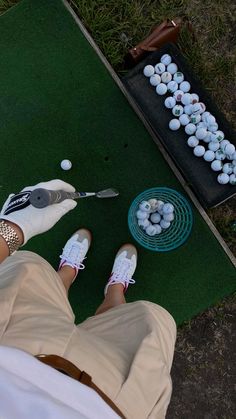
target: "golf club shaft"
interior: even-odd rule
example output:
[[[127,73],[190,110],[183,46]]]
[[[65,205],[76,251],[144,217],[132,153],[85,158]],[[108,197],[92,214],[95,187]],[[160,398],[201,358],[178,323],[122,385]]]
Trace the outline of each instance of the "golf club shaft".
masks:
[[[30,202],[34,207],[39,208],[44,208],[50,205],[64,201],[66,199],[76,199],[83,198],[91,196],[95,196],[96,194],[95,192],[91,193],[85,192],[67,192],[63,190],[49,190],[41,188],[37,188],[31,192],[30,198]]]

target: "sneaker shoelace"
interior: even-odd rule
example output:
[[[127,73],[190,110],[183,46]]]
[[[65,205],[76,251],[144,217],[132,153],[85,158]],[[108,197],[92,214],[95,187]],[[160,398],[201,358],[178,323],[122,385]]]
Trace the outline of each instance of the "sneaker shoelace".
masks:
[[[83,247],[80,242],[76,242],[72,244],[70,249],[67,255],[60,255],[60,257],[62,260],[61,264],[65,265],[65,264],[70,266],[79,270],[81,270],[85,269],[85,265],[82,262],[87,257],[81,258],[81,261],[79,264],[75,261],[79,259],[80,259],[80,254],[83,248]]]
[[[134,284],[135,282],[135,280],[131,277],[130,272],[131,264],[131,260],[126,258],[121,261],[120,262],[115,272],[112,272],[109,282],[111,283],[109,284],[116,283],[123,283],[125,287],[126,290],[129,284]]]

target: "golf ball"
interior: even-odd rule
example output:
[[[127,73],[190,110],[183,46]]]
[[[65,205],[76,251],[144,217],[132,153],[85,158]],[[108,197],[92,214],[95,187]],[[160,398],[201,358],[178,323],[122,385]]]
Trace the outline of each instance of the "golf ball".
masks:
[[[168,214],[163,214],[163,220],[167,221],[168,222],[172,222],[174,219],[174,213],[173,212]]]
[[[155,72],[158,74],[162,74],[165,70],[166,68],[164,64],[163,63],[159,63],[155,65]]]
[[[160,84],[156,86],[156,92],[158,95],[162,95],[166,94],[167,90],[167,88],[166,84],[162,83],[160,83]]]
[[[155,70],[153,66],[152,65],[148,65],[144,67],[143,72],[143,73],[146,77],[150,77],[154,74]]]
[[[220,144],[217,142],[209,142],[208,147],[208,149],[214,152],[218,150],[220,148]]]
[[[212,161],[211,165],[211,169],[214,171],[221,171],[223,166],[222,162],[219,160],[215,160],[213,161]]]
[[[151,224],[149,220],[147,218],[145,219],[138,219],[138,225],[144,229],[146,229]]]
[[[160,234],[162,231],[162,230],[161,226],[158,224],[155,225],[156,230],[156,234]]]
[[[182,125],[184,126],[190,123],[190,120],[188,115],[183,113],[184,114],[180,115],[179,120],[181,124]]]
[[[188,81],[184,81],[180,83],[180,90],[181,90],[185,93],[189,92],[191,87],[190,83]]]
[[[161,81],[166,84],[170,82],[172,80],[172,76],[169,72],[165,71],[167,72],[162,73],[161,77]]]
[[[184,76],[182,72],[178,71],[173,75],[173,80],[179,84],[180,83],[184,80]]]
[[[205,117],[205,122],[206,122],[208,126],[214,124],[216,121],[215,117],[211,114],[209,113],[210,114]]]
[[[145,229],[145,230],[148,235],[151,236],[155,236],[153,235],[157,234],[156,226],[155,226],[151,224]]]
[[[207,117],[211,115],[210,112],[206,111],[202,113],[202,121],[207,123]]]
[[[204,128],[197,128],[196,133],[195,131],[195,135],[199,140],[203,140],[207,135],[207,130]]]
[[[147,201],[143,201],[139,204],[139,208],[141,211],[145,211],[150,212],[151,208],[151,206],[149,202]]]
[[[224,150],[225,154],[230,155],[232,155],[235,151],[235,146],[232,144],[227,144],[224,148]]]
[[[192,114],[194,115],[201,114],[202,110],[201,104],[198,102],[194,104],[193,103],[192,110]]]
[[[158,206],[158,200],[154,198],[150,199],[148,201],[151,207],[151,212],[155,212],[157,210]]]
[[[146,211],[144,211],[138,210],[136,213],[136,217],[141,220],[148,219],[149,215],[150,214]]]
[[[166,54],[162,55],[162,56],[160,60],[161,62],[162,63],[167,66],[168,65],[172,62],[172,59],[170,55],[169,54]]]
[[[66,159],[62,160],[60,164],[62,169],[66,171],[70,170],[72,168],[72,164],[70,160]]]
[[[193,114],[191,115],[190,116],[190,122],[194,124],[196,124],[200,123],[201,119],[201,118],[200,114],[195,115]]]
[[[215,153],[213,151],[209,150],[207,150],[203,156],[204,160],[208,162],[212,162],[215,158]]]
[[[224,140],[220,143],[220,147],[224,152],[224,150],[226,146],[227,145],[231,143],[229,141],[225,139],[226,140]],[[213,133],[212,135],[214,135]]]
[[[198,102],[199,100],[199,96],[195,93],[193,93],[191,94],[192,98],[192,104],[194,104]]]
[[[166,98],[164,103],[166,108],[171,109],[176,105],[176,101],[174,97],[170,96]]]
[[[220,141],[224,140],[225,135],[224,134],[222,131],[218,130],[215,132],[214,133],[217,141],[222,142]]]
[[[208,131],[213,132],[213,133],[217,131],[218,129],[218,124],[215,122],[211,124],[206,125],[208,126]]]
[[[234,167],[232,163],[225,163],[223,166],[223,170],[222,168],[223,173],[225,173],[229,175],[233,173]]]
[[[192,113],[192,104],[188,105],[185,105],[184,107],[184,111],[187,115],[191,115]]]
[[[221,160],[221,161],[225,159],[225,157],[226,157],[224,152],[220,149],[219,149],[215,152],[215,156],[217,160]]]
[[[161,219],[161,215],[158,213],[156,212],[152,214],[150,218],[151,222],[155,224],[159,223]]]
[[[157,200],[157,211],[160,213],[162,211],[164,204],[165,203],[161,200]]]
[[[190,136],[187,141],[187,143],[189,146],[194,148],[195,147],[199,144],[199,140],[194,136]]]
[[[170,63],[167,67],[167,71],[172,74],[175,74],[177,72],[178,68],[176,64],[174,63]]]
[[[173,93],[178,89],[178,85],[177,82],[172,80],[173,81],[171,81],[167,84],[167,88],[168,92]]]
[[[156,86],[161,83],[161,79],[160,75],[157,74],[153,74],[150,78],[150,83],[152,86]]]
[[[229,181],[229,175],[225,173],[222,173],[218,175],[217,178],[218,183],[223,184],[227,184]]]
[[[181,101],[182,97],[184,94],[185,93],[181,90],[176,90],[173,95],[176,101],[179,102]]]
[[[163,213],[163,215],[165,214],[169,214],[174,212],[174,206],[170,203],[165,203],[162,209]]]
[[[160,221],[160,226],[162,229],[166,229],[170,227],[170,222],[167,221],[163,219]]]
[[[180,123],[178,119],[173,119],[171,120],[170,120],[169,124],[169,128],[174,131],[179,129],[180,127]]]
[[[193,149],[193,151],[194,155],[198,157],[202,157],[205,153],[205,149],[204,146],[199,145],[197,146]]]
[[[185,130],[186,134],[190,135],[194,134],[196,130],[196,126],[194,124],[190,123],[189,124],[185,126]]]
[[[229,177],[229,183],[232,185],[236,185],[236,175],[235,174],[231,174]]]
[[[206,143],[210,143],[211,141],[211,133],[207,131],[207,134],[206,137],[202,140]]]
[[[173,115],[178,117],[183,114],[183,106],[177,104],[177,105],[174,106],[172,110]]]
[[[190,105],[192,102],[192,95],[189,93],[184,93],[184,94],[181,99],[182,104],[185,105]]]

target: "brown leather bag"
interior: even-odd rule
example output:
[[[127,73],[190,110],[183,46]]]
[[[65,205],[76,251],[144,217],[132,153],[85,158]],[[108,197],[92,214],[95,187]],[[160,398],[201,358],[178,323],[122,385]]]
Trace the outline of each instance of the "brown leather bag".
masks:
[[[176,18],[172,20],[166,20],[152,30],[151,34],[144,40],[131,49],[130,49],[128,53],[125,57],[125,65],[130,68],[137,64],[140,61],[150,52],[154,51],[158,49],[163,45],[169,42],[176,42],[179,35],[180,29],[183,22],[183,18]]]

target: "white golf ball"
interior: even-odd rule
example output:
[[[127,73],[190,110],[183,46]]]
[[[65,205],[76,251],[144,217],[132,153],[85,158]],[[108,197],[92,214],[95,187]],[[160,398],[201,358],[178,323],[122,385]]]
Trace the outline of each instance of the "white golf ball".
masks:
[[[162,63],[167,66],[168,65],[172,62],[172,59],[170,55],[169,54],[166,54],[162,55],[162,56],[160,60],[161,62]]]
[[[66,159],[62,160],[60,164],[62,169],[66,171],[70,170],[72,168],[72,164],[70,160]]]
[[[205,149],[204,146],[199,145],[197,146],[193,149],[193,151],[194,155],[198,157],[202,157],[205,153]]]
[[[230,155],[232,155],[235,151],[235,146],[232,144],[227,144],[224,148],[224,150],[225,154]]]
[[[165,70],[166,68],[164,64],[163,63],[159,63],[155,65],[155,72],[158,74],[162,74]]]
[[[151,208],[151,206],[149,202],[147,201],[143,201],[139,204],[139,208],[141,211],[145,211],[150,212]]]
[[[156,234],[160,234],[162,232],[162,228],[161,227],[159,224],[155,224],[156,232]]]
[[[161,77],[161,81],[166,84],[170,82],[172,80],[172,76],[169,72],[165,72],[163,73],[162,73]]]
[[[192,113],[192,104],[188,105],[185,105],[184,108],[184,113],[188,114],[186,115],[191,115]]]
[[[161,79],[160,75],[157,74],[153,74],[150,78],[150,83],[152,86],[156,86],[161,83]]]
[[[187,81],[183,81],[182,83],[181,81],[179,88],[180,86],[180,90],[181,90],[185,93],[189,92],[191,88],[191,86],[189,82]]]
[[[231,157],[232,157],[232,160],[236,160],[236,152],[234,152]]]
[[[171,223],[167,221],[166,222],[163,218],[160,222],[160,226],[162,229],[166,229],[169,228]]]
[[[160,84],[156,86],[156,92],[158,95],[162,95],[166,94],[167,90],[167,88],[166,84],[162,83],[160,83]]]
[[[168,214],[163,214],[163,220],[167,221],[168,222],[172,222],[174,219],[174,213],[173,212]]]
[[[182,97],[181,101],[183,105],[190,105],[192,102],[192,95],[189,93],[184,93],[184,95]]]
[[[173,115],[178,117],[183,114],[184,108],[183,110],[183,106],[177,104],[177,105],[174,106],[172,110]]]
[[[144,229],[145,229],[151,224],[149,220],[147,218],[145,219],[138,219],[138,225]]]
[[[194,136],[190,136],[187,141],[187,143],[189,146],[194,148],[195,147],[199,144],[199,140]]]
[[[159,213],[155,212],[156,213],[151,214],[150,218],[151,222],[155,224],[159,223],[161,219],[161,215]]]
[[[202,113],[202,121],[207,123],[207,117],[209,117],[211,115],[210,112],[206,111]]]
[[[170,96],[166,98],[164,103],[166,108],[171,109],[176,105],[176,101],[174,97]]]
[[[219,149],[215,152],[215,156],[217,160],[219,160],[223,161],[226,157],[224,152],[220,149]]]
[[[170,203],[165,203],[162,209],[163,213],[163,215],[165,214],[169,214],[174,212],[174,206]]]
[[[169,128],[174,131],[179,129],[180,127],[180,123],[178,119],[173,119],[171,120],[170,120],[169,124]]]
[[[136,213],[136,217],[141,220],[148,219],[149,215],[150,214],[146,211],[144,211],[138,210]]]
[[[185,126],[185,130],[186,134],[190,135],[194,134],[196,130],[196,126],[194,124],[190,123],[189,124]]]
[[[148,65],[144,67],[143,72],[143,73],[146,77],[150,77],[154,74],[155,70],[153,66],[152,65]]]
[[[184,94],[185,93],[181,90],[176,90],[173,95],[176,101],[179,102],[181,101],[182,97]]]
[[[150,236],[155,236],[153,235],[157,234],[156,226],[155,226],[151,224],[145,229],[145,232]]]
[[[210,114],[205,117],[205,122],[206,122],[208,126],[214,124],[216,121],[215,117],[211,114],[209,113]]]
[[[192,104],[194,104],[198,102],[199,102],[199,96],[195,93],[193,93],[191,94],[192,98]]]
[[[196,133],[195,131],[195,135],[199,140],[203,140],[207,135],[207,130],[204,128],[197,128]]]
[[[220,147],[224,152],[224,150],[226,146],[227,145],[231,143],[229,141],[225,139],[226,140],[222,140],[220,143]],[[212,135],[214,135],[213,133]]]
[[[194,115],[201,114],[202,110],[201,104],[198,102],[194,104],[193,103],[192,110],[192,114]]]
[[[218,183],[223,184],[227,184],[229,181],[229,175],[226,174],[226,173],[222,173],[218,175],[217,178]]]
[[[207,150],[203,156],[204,160],[208,162],[212,162],[215,158],[215,153],[213,151],[209,150]]]
[[[178,71],[173,75],[173,80],[175,81],[179,84],[184,80],[184,76],[182,72]]]
[[[165,203],[161,200],[157,200],[157,211],[160,213],[162,211],[164,204]]]
[[[222,168],[223,173],[225,173],[229,175],[233,173],[234,167],[232,163],[225,163],[223,166],[223,170]]]
[[[218,130],[215,132],[214,133],[217,141],[222,142],[220,141],[224,140],[225,135],[224,134],[222,131]]]
[[[154,198],[150,199],[148,201],[151,207],[151,212],[155,212],[157,210],[158,206],[158,200]]]
[[[179,120],[181,124],[181,125],[185,126],[190,123],[190,119],[188,115],[184,113],[181,115],[180,114]]]
[[[210,143],[211,141],[211,133],[207,131],[207,134],[206,137],[202,140],[206,143]]]
[[[208,149],[214,152],[215,152],[220,148],[220,144],[217,142],[209,142],[208,147]]]
[[[190,116],[190,122],[196,125],[196,124],[200,123],[201,119],[201,118],[200,114],[195,115],[193,114],[191,115]]]
[[[173,93],[178,89],[178,85],[177,82],[172,80],[173,81],[170,81],[167,85],[167,89],[169,93]]]
[[[214,133],[215,132],[218,130],[218,124],[215,122],[211,124],[206,125],[208,126],[208,131],[210,131]]]
[[[167,71],[172,74],[175,74],[177,72],[178,68],[176,64],[174,63],[170,63],[167,67]]]
[[[214,171],[221,171],[223,166],[223,163],[219,160],[215,160],[213,161],[212,161],[211,165],[211,169]]]
[[[229,177],[229,182],[230,184],[235,186],[236,184],[236,175],[235,174],[231,174]]]

